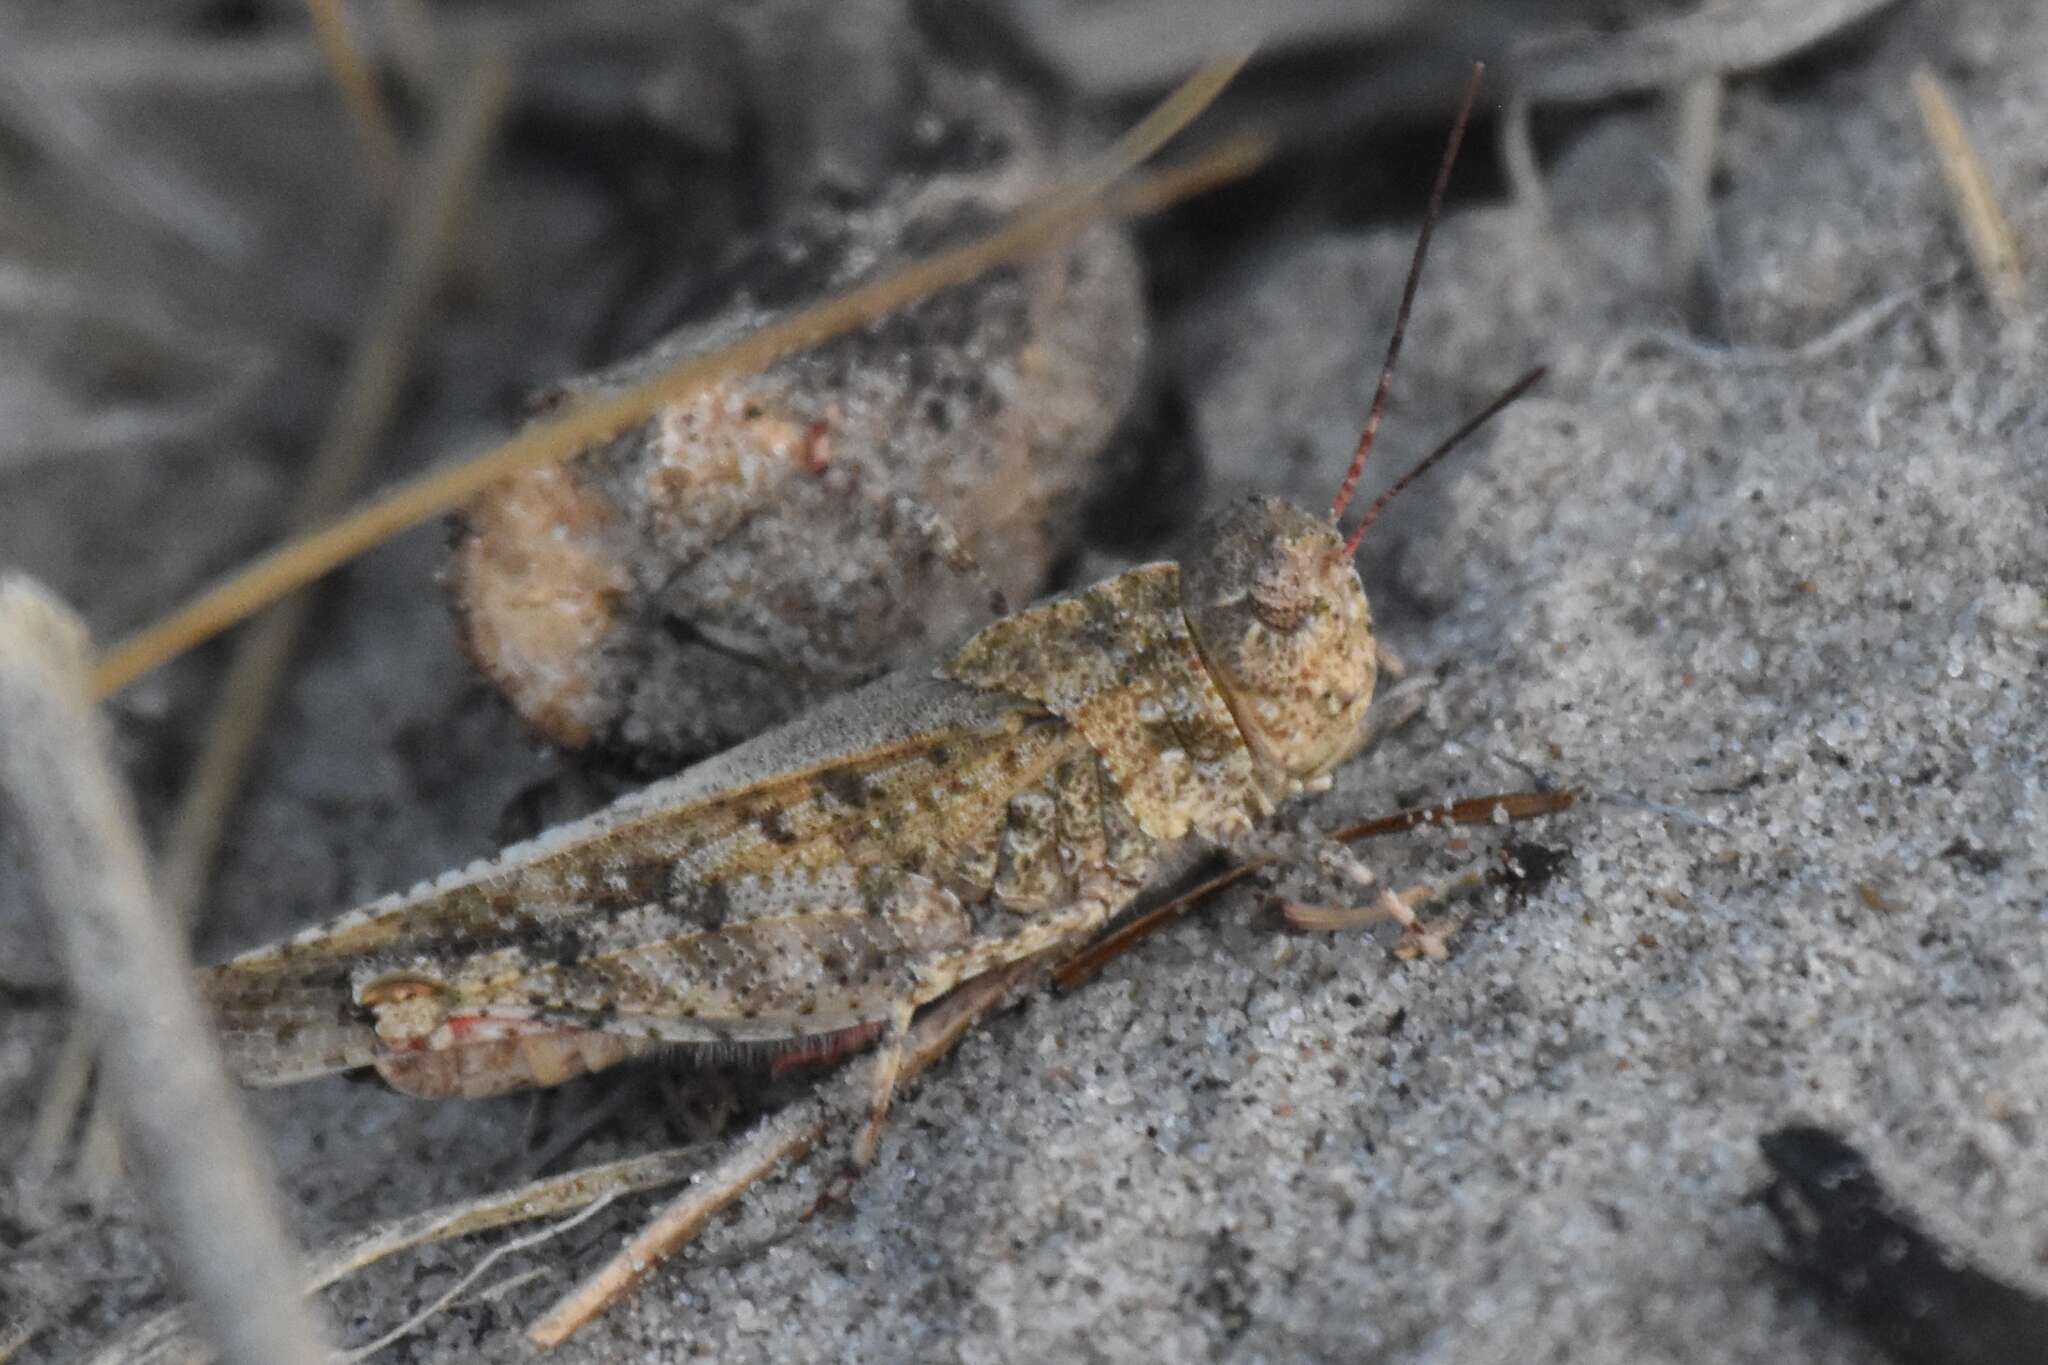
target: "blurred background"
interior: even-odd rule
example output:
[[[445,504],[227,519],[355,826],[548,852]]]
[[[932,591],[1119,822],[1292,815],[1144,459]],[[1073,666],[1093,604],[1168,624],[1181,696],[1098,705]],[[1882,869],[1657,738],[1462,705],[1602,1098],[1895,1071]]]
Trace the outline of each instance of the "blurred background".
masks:
[[[1421,305],[1435,332],[1412,351],[1368,495],[1529,363],[1552,359],[1550,315],[1563,307],[1728,340],[1708,224],[1721,79],[1762,70],[1794,83],[1864,49],[1889,5],[1876,0],[1279,0],[1249,8],[1216,0],[804,0],[460,4],[407,0],[122,3],[10,5],[0,44],[0,552],[78,602],[103,639],[137,627],[302,519],[502,434],[563,397],[725,340],[989,223],[1070,172],[1207,57],[1255,43],[1256,59],[1175,150],[1190,154],[1253,131],[1277,148],[1253,176],[1094,239],[1092,284],[967,292],[956,318],[918,317],[746,399],[831,452],[863,494],[735,481],[661,499],[577,475],[584,512],[640,529],[537,571],[527,557],[567,516],[559,492],[540,488],[474,516],[451,590],[466,651],[542,737],[657,769],[741,737],[971,626],[993,586],[1014,602],[1167,548],[1205,503],[1250,490],[1320,501],[1359,425],[1395,302],[1407,237],[1359,234],[1417,220],[1457,95],[1475,59],[1493,70],[1451,197],[1638,234],[1589,273],[1533,250],[1485,315]],[[205,664],[148,681],[126,704],[180,734],[211,684]],[[1599,171],[1560,216],[1542,174],[1618,110],[1631,116],[1589,161]],[[505,604],[536,573],[591,614],[569,641]],[[889,589],[821,597],[816,560]],[[567,658],[590,675],[579,694],[526,683]],[[339,444],[348,469],[303,503],[320,451]],[[922,557],[947,565],[897,583],[891,567]],[[480,95],[477,72],[507,64],[509,87]],[[1380,563],[1409,533],[1390,528],[1366,552]],[[432,165],[437,126],[459,144]],[[853,427],[818,440],[851,406]]]
[[[84,603],[101,629],[132,628],[179,590],[273,538],[291,489],[329,412],[437,109],[486,52],[516,52],[517,82],[461,237],[460,266],[439,290],[376,465],[379,480],[517,418],[534,395],[577,373],[633,356],[683,321],[713,313],[736,257],[794,221],[875,201],[974,153],[946,137],[1038,142],[1032,174],[1055,179],[1208,55],[1256,39],[1258,59],[1195,133],[1196,145],[1250,126],[1279,136],[1282,152],[1258,178],[1141,226],[1146,302],[1159,346],[1132,407],[1146,461],[1185,441],[1202,340],[1181,330],[1258,243],[1416,215],[1450,107],[1474,57],[1496,63],[1488,106],[1454,193],[1489,198],[1504,193],[1494,141],[1499,98],[1520,86],[1536,93],[1535,154],[1552,158],[1605,103],[1646,100],[1703,70],[1774,62],[1819,42],[1856,42],[1857,22],[1884,5],[1638,0],[1276,0],[1253,7],[1188,0],[797,0],[477,4],[406,0],[188,0],[21,3],[0,18],[0,491],[9,506],[4,551]],[[1017,105],[999,120],[934,108],[934,85],[963,72]],[[1185,510],[1167,501],[1129,527],[1155,535]],[[1678,18],[1696,26],[1677,38],[1655,27]],[[1359,404],[1350,388],[1330,398],[1347,413]],[[1187,487],[1185,458],[1165,482]]]

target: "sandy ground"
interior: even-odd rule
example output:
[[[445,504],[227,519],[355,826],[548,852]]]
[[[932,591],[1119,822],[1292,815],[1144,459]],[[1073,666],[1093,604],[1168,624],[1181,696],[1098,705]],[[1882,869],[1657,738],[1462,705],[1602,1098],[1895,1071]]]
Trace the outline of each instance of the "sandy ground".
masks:
[[[2023,236],[2038,236],[2048,165],[2048,14],[2026,0],[1983,1],[1887,25],[1815,81],[1742,83],[1729,94],[1714,258],[1731,350],[1678,342],[1661,278],[1661,126],[1648,110],[1604,116],[1553,167],[1554,231],[1507,207],[1468,207],[1443,224],[1390,423],[1411,452],[1536,357],[1554,377],[1374,535],[1368,579],[1390,638],[1435,685],[1426,715],[1346,771],[1317,813],[1330,823],[1420,800],[1527,786],[1526,765],[1600,798],[1520,834],[1571,854],[1557,879],[1519,905],[1484,901],[1443,963],[1398,962],[1374,938],[1289,935],[1250,892],[1225,896],[1082,991],[1004,1014],[899,1104],[878,1165],[847,1204],[797,1226],[828,1165],[775,1184],[556,1357],[560,1361],[1144,1359],[1840,1363],[1870,1357],[1773,1269],[1757,1135],[1799,1117],[1844,1131],[1939,1232],[2007,1279],[2048,1286],[2048,745],[2048,418],[2037,329],[2000,331],[1974,282],[1938,287],[1963,257],[1905,80],[1923,54],[1951,79]],[[284,713],[222,880],[214,944],[237,945],[489,849],[506,803],[548,769],[462,671],[441,604],[419,590],[441,551],[423,534],[348,571]],[[1283,240],[1216,285],[1176,344],[1203,375],[1193,427],[1225,467],[1213,484],[1325,496],[1351,437],[1410,238],[1406,230]],[[333,1081],[252,1097],[301,1235],[316,1245],[370,1220],[483,1190],[520,1174],[533,1114],[525,1098],[435,1106]],[[166,1299],[133,1210],[93,1222],[24,1191],[7,1224],[91,1295],[57,1340],[75,1344]],[[632,1200],[533,1257],[548,1273],[496,1304],[456,1308],[387,1359],[527,1359],[518,1329],[648,1205]],[[482,1252],[472,1242],[365,1273],[327,1299],[339,1331],[360,1340],[416,1309]],[[44,1008],[0,1020],[0,1110],[18,1125],[61,1020]],[[1376,844],[1371,857],[1397,882],[1465,867],[1509,837],[1489,831],[1461,853],[1437,835]],[[670,1112],[643,1092],[576,1159],[643,1150],[674,1132]],[[1934,283],[1830,346],[1800,349],[1874,303]],[[575,1086],[547,1121],[608,1091]]]

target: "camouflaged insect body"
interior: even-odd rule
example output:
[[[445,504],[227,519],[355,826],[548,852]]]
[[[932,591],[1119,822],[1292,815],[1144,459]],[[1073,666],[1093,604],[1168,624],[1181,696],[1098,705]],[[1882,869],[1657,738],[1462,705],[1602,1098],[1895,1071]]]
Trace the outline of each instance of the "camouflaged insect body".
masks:
[[[866,1035],[982,972],[1094,933],[1185,848],[1232,840],[1358,747],[1375,677],[1365,596],[1330,526],[1276,501],[1250,500],[1210,523],[1184,565],[1153,563],[998,621],[971,637],[933,675],[898,673],[574,824],[210,971],[204,980],[237,1071],[252,1084],[275,1084],[371,1064],[398,1088],[424,1094],[479,1094],[557,1082],[661,1045],[787,1047]]]

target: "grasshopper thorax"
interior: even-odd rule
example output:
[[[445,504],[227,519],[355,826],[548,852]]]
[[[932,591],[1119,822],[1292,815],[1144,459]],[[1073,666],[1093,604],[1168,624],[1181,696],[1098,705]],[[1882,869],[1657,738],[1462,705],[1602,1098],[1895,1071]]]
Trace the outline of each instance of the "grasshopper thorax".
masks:
[[[1201,654],[1252,753],[1263,785],[1278,795],[1322,776],[1359,749],[1378,671],[1370,611],[1360,579],[1334,526],[1275,498],[1255,497],[1239,502],[1204,524],[1192,549],[1182,556],[1182,607]]]

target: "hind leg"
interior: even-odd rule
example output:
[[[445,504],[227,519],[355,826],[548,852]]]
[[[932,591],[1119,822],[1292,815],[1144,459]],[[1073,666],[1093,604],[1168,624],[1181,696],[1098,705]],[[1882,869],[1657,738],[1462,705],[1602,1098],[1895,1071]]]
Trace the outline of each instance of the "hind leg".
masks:
[[[1036,914],[1022,927],[1006,935],[986,939],[963,948],[945,951],[926,959],[907,974],[904,989],[885,1024],[874,1060],[868,1118],[854,1151],[855,1164],[863,1166],[873,1162],[896,1085],[903,1071],[906,1045],[917,1009],[977,980],[1005,970],[1027,959],[1069,950],[1089,938],[1128,904],[1142,880],[1125,881],[1102,877],[1068,904]]]
[[[882,1132],[903,1066],[906,1046],[916,1006],[907,1000],[897,1006],[886,1024],[874,1059],[868,1116],[854,1150],[854,1163],[861,1168],[871,1164],[878,1150]]]
[[[395,1091],[421,1098],[483,1098],[520,1090],[552,1087],[658,1049],[660,1043],[603,1031],[535,1022],[453,1017],[433,1044],[381,1046],[373,1064],[377,1072]]]

